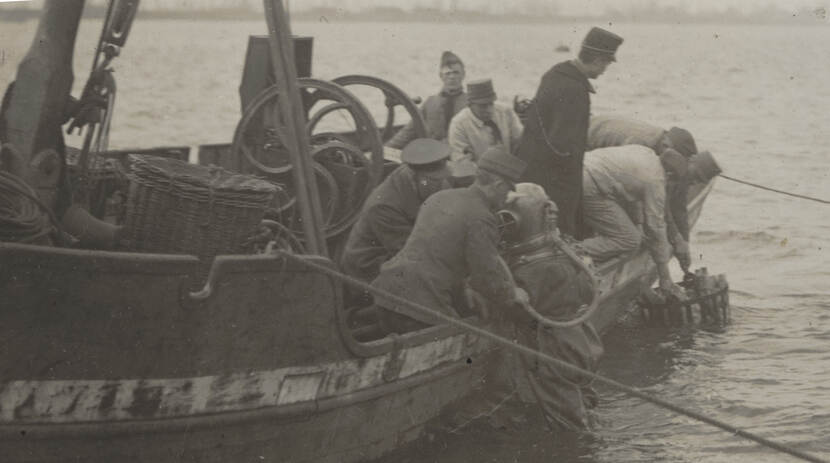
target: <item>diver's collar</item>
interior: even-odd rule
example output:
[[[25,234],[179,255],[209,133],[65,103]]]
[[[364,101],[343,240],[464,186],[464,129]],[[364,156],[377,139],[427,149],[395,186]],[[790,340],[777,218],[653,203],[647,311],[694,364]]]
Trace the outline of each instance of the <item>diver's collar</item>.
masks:
[[[518,244],[507,247],[504,251],[505,258],[511,267],[544,258],[556,256],[557,252],[553,240],[554,235],[550,232],[543,232],[532,236],[528,239]]]

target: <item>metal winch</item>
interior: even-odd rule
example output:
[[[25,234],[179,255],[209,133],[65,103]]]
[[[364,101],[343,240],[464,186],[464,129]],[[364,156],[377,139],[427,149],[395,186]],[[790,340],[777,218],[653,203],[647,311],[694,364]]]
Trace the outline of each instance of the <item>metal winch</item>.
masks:
[[[685,295],[682,299],[659,289],[648,289],[641,294],[638,301],[644,321],[654,323],[661,323],[667,326],[696,324],[724,326],[729,321],[731,314],[729,302],[729,287],[725,274],[709,275],[706,266],[691,272],[687,272],[682,282],[677,283],[685,290]]]

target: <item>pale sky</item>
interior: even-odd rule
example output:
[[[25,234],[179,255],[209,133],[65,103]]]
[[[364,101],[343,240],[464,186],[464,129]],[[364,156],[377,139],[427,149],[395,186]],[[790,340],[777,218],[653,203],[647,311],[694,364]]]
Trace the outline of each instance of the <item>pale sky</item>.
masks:
[[[496,14],[506,12],[526,13],[535,11],[550,12],[572,16],[601,14],[612,8],[623,11],[633,8],[654,5],[661,7],[679,7],[692,13],[705,12],[720,12],[732,8],[745,13],[761,10],[771,6],[787,11],[810,10],[824,9],[826,16],[830,16],[830,0],[283,0],[290,10],[299,11],[317,7],[333,7],[353,11],[376,7],[396,7],[407,10],[417,7],[437,8],[445,11],[454,9],[471,10],[479,10]],[[182,9],[223,8],[245,6],[258,10],[262,8],[262,0],[142,0],[140,8],[148,10],[171,9]],[[88,4],[105,4],[107,0],[87,0]],[[32,6],[42,5],[42,0],[31,1]],[[1,4],[10,0],[0,0]]]

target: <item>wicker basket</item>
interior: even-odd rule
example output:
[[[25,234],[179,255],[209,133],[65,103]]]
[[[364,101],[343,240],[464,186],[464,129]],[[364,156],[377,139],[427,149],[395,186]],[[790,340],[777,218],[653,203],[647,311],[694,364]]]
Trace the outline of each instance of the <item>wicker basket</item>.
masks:
[[[130,155],[131,174],[124,233],[129,250],[147,252],[193,254],[208,265],[217,254],[245,253],[245,242],[256,230],[278,187],[271,183],[252,176],[236,174],[217,167],[195,165],[172,159],[141,155]]]

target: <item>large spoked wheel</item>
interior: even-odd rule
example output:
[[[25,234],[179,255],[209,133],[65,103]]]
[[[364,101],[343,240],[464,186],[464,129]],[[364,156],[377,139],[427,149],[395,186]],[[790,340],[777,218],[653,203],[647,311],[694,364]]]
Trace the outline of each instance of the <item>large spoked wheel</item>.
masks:
[[[307,118],[307,134],[311,140],[318,134],[330,134],[366,153],[369,160],[369,189],[377,185],[382,178],[383,168],[383,144],[376,124],[370,113],[357,97],[338,84],[312,78],[298,79]],[[280,97],[276,85],[264,90],[248,105],[236,129],[231,150],[234,157],[246,162],[263,174],[283,174],[291,170],[288,152],[283,140],[288,139],[281,121],[275,121],[273,107]]]
[[[369,162],[363,153],[352,145],[335,139],[314,146],[312,155],[316,164],[323,166],[329,173],[338,188],[337,196],[331,200],[337,205],[336,210],[332,211],[326,222],[325,237],[331,238],[339,235],[350,229],[357,220],[364,201],[371,191],[360,183],[366,184],[367,179],[365,173]]]
[[[383,103],[386,109],[385,121],[381,124],[378,118],[375,123],[382,128],[381,138],[385,143],[396,134],[396,109],[399,105],[407,112],[413,124],[417,138],[427,137],[425,123],[417,105],[403,90],[388,81],[375,77],[363,75],[347,75],[333,79],[334,82],[344,87],[352,86],[355,92],[359,91],[353,87],[368,87],[378,90],[382,93]],[[360,91],[359,96],[364,97]]]
[[[336,84],[312,78],[298,79],[307,122],[305,129],[309,140],[314,170],[324,209],[325,235],[330,238],[338,235],[349,229],[355,221],[365,199],[383,177],[383,146],[378,128],[368,110],[351,92]],[[247,107],[235,131],[230,154],[239,162],[239,171],[263,175],[273,181],[286,185],[293,185],[289,152],[286,146],[287,135],[284,125],[275,114],[274,107],[279,101],[280,95],[276,87],[272,86],[262,91]],[[296,208],[292,207],[296,198],[291,197],[279,210],[290,214],[288,227],[295,232]]]
[[[314,144],[311,154],[314,160],[312,164],[315,173],[323,211],[325,228],[324,232],[325,238],[334,238],[348,230],[357,220],[365,195],[358,183],[366,180],[365,169],[369,162],[363,153],[350,145],[333,138],[320,144]],[[292,203],[281,211],[282,221],[292,233],[299,237],[303,232],[296,207],[296,198],[292,198]],[[358,177],[354,183],[349,180]]]

